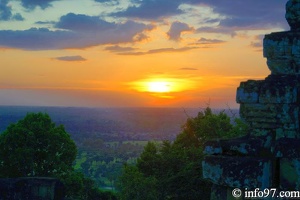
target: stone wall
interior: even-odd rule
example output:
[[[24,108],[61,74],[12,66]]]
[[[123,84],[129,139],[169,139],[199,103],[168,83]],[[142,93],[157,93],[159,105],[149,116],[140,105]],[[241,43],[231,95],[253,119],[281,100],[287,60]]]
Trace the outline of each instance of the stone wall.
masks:
[[[0,179],[0,200],[60,200],[64,199],[64,187],[62,183],[58,180],[54,178],[38,177],[25,177],[23,178],[12,178]]]
[[[263,42],[264,46],[263,56],[267,58],[267,64],[271,74],[263,80],[250,80],[241,83],[237,90],[236,102],[240,104],[240,116],[245,122],[249,124],[250,129],[246,136],[230,140],[212,141],[206,142],[205,149],[206,156],[202,164],[203,168],[203,177],[213,183],[211,200],[223,200],[235,199],[232,194],[233,188],[239,188],[242,192],[247,189],[248,190],[271,188],[275,188],[279,191],[290,190],[300,190],[300,0],[289,0],[286,5],[286,18],[291,28],[290,31],[279,32],[266,35]]]

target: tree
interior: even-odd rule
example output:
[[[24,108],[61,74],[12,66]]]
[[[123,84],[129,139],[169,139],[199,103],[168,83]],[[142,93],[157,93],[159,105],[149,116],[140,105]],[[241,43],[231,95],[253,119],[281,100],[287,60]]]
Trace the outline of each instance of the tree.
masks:
[[[108,199],[112,200],[116,198],[114,194],[110,192],[102,192],[96,187],[94,181],[86,177],[80,172],[74,172],[73,163],[77,154],[77,148],[74,142],[66,131],[62,125],[56,126],[47,113],[28,113],[23,119],[14,124],[11,124],[0,136],[0,177],[10,178],[15,177],[32,177],[36,176],[51,177],[55,177],[59,179],[64,183],[66,190],[66,197],[69,199],[95,200],[102,199]]]
[[[159,167],[160,158],[157,147],[154,142],[148,142],[140,156],[137,160],[137,167],[146,175],[152,175],[156,173]]]
[[[208,106],[203,112],[199,112],[197,116],[193,118],[189,117],[183,127],[183,131],[176,139],[175,143],[179,143],[179,144],[191,146],[190,145],[203,147],[204,143],[208,140],[215,139],[222,139],[235,137],[240,136],[247,133],[247,126],[239,119],[235,119],[235,123],[231,123],[230,117],[223,111],[215,115]]]
[[[73,170],[72,166],[77,154],[77,148],[74,142],[66,131],[62,125],[56,126],[52,121],[48,114],[38,113],[28,113],[23,119],[14,124],[11,124],[0,136],[0,176],[5,177],[23,177],[30,176],[59,177],[68,173],[68,171]]]
[[[144,147],[144,150],[138,159],[135,171],[129,171],[125,169],[121,177],[126,177],[126,181],[121,181],[122,187],[126,189],[126,194],[131,194],[130,198],[134,199],[139,193],[132,192],[135,182],[142,182],[151,179],[156,180],[156,184],[152,185],[152,187],[148,187],[147,192],[152,189],[152,194],[156,194],[157,198],[161,200],[168,199],[178,200],[183,199],[195,200],[200,199],[209,199],[211,184],[202,179],[202,168],[201,163],[203,159],[203,149],[204,143],[208,140],[217,138],[222,139],[239,136],[247,132],[247,126],[242,123],[240,119],[232,123],[230,117],[224,112],[214,114],[210,108],[206,108],[203,112],[199,112],[197,116],[192,118],[188,118],[181,133],[177,136],[174,142],[164,141],[161,147],[157,147],[154,143],[150,142]],[[138,176],[138,181],[136,181]]]
[[[132,166],[125,164],[123,168],[123,172],[121,176],[119,177],[118,188],[119,192],[120,200],[138,200],[142,199],[147,200],[156,200],[160,198],[158,198],[157,189],[157,182],[156,178],[152,176],[148,177],[147,177],[141,172],[140,172],[136,166]]]
[[[90,200],[115,200],[117,199],[115,194],[109,191],[104,192],[97,188],[95,183],[92,179],[85,177],[83,173],[79,172],[72,171],[71,173],[66,176],[64,180],[64,184],[68,186],[68,190],[66,196],[67,199],[71,199]]]

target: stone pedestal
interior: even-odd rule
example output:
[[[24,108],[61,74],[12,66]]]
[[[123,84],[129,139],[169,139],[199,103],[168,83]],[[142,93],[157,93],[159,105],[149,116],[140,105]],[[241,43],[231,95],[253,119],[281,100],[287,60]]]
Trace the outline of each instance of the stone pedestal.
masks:
[[[235,199],[231,193],[234,188],[252,190],[259,187],[262,190],[266,188],[276,188],[279,190],[300,190],[300,110],[300,4],[300,0],[289,0],[286,5],[286,18],[291,28],[289,31],[267,34],[264,39],[264,49],[263,53],[267,60],[267,65],[272,73],[262,81],[249,80],[241,83],[237,90],[237,95],[236,99],[240,106],[240,116],[245,122],[249,124],[250,130],[245,137],[230,140],[212,141],[207,142],[205,148],[206,156],[203,161],[203,177],[209,180],[214,184],[211,199]]]

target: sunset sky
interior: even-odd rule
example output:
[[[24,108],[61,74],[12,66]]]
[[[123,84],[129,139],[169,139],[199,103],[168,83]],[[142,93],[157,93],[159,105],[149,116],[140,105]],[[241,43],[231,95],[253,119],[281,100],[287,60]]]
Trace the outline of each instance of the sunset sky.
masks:
[[[68,106],[99,107],[126,107],[130,106],[163,107],[202,107],[208,104],[212,107],[225,108],[239,108],[235,101],[236,89],[241,81],[252,79],[263,79],[270,73],[262,54],[262,41],[264,34],[289,29],[284,17],[286,0],[0,0],[0,105]]]

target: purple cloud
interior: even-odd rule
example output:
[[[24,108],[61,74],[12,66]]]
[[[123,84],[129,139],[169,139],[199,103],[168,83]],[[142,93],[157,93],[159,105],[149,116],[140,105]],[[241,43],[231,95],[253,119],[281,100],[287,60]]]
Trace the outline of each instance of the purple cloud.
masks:
[[[121,43],[134,42],[134,37],[145,30],[149,30],[149,26],[142,23],[138,23],[133,21],[128,21],[124,23],[110,23],[100,19],[98,17],[94,17],[83,15],[76,15],[72,13],[61,17],[60,21],[56,23],[55,27],[59,28],[64,30],[59,30],[53,31],[46,28],[33,28],[26,30],[0,30],[0,46],[7,47],[31,50],[59,49],[72,48],[83,48],[105,44],[116,44]]]
[[[1,0],[0,3],[0,21],[8,21],[10,20],[23,21],[24,19],[19,13],[15,14],[12,13],[12,9],[8,4],[8,0]]]
[[[155,20],[183,13],[184,12],[178,8],[182,4],[205,6],[212,8],[214,12],[220,14],[223,18],[218,19],[220,23],[218,29],[212,29],[209,31],[216,31],[218,34],[225,30],[227,35],[228,33],[227,29],[232,29],[231,34],[237,30],[260,29],[268,27],[266,26],[275,27],[288,28],[284,17],[286,0],[245,0],[241,1],[207,0],[145,0],[141,1],[135,0],[132,2],[140,4],[137,6],[131,6],[124,10],[111,14],[120,17],[138,18],[151,20]],[[197,30],[202,32],[202,27]],[[215,23],[216,19],[210,22]]]
[[[181,0],[180,1],[176,0],[144,0],[142,1],[134,1],[139,3],[141,5],[137,6],[131,6],[126,9],[126,10],[114,13],[112,15],[119,17],[139,18],[146,19],[157,19],[174,15],[183,13],[182,12],[182,11],[177,8],[181,4]]]
[[[52,25],[57,23],[54,21],[38,21],[36,22],[35,23],[35,24],[44,25]]]
[[[223,43],[226,41],[215,39],[211,39],[201,38],[196,42],[199,44],[216,44]]]
[[[178,70],[183,70],[192,71],[199,70],[197,68],[193,68],[185,67],[186,68],[181,68]]]
[[[279,0],[275,1],[271,0],[263,0],[265,1],[257,0],[231,1],[230,2],[221,0],[209,1],[211,0],[202,0],[202,4],[203,3],[212,8],[214,12],[218,13],[225,17],[225,19],[220,20],[220,25],[219,23],[218,29],[215,29],[216,32],[221,32],[225,29],[232,29],[233,31],[238,30],[249,30],[264,29],[270,27],[280,27],[285,29],[288,28],[286,22],[284,18],[285,14],[285,6],[286,0]],[[197,0],[196,0],[192,3],[197,3]],[[202,31],[199,28],[198,31]],[[213,31],[213,29],[210,30]]]
[[[100,3],[104,3],[109,2],[112,0],[93,0]]]
[[[258,35],[254,37],[254,41],[251,42],[250,46],[255,48],[259,48],[261,51],[263,46],[263,41],[264,35]]]
[[[95,2],[108,4],[111,5],[118,5],[119,3],[119,1],[117,0],[94,0]]]
[[[81,14],[78,14],[70,13],[66,15],[65,15],[60,18],[60,21],[54,26],[57,28],[65,29],[75,31],[101,31],[110,29],[115,28],[116,24],[114,23],[107,22],[95,16],[89,16]]]
[[[207,27],[201,27],[197,29],[196,30],[197,33],[217,33],[231,35],[233,37],[237,34],[236,31],[236,29],[231,29],[233,28],[219,26],[215,27],[209,27],[205,26]]]
[[[213,2],[206,0],[206,2],[212,6],[215,12],[228,16],[227,18],[221,21],[221,26],[232,27],[256,28],[258,26],[260,28],[267,25],[281,24],[283,27],[285,23],[284,17],[286,0],[276,0],[278,1],[266,0],[263,1],[259,0],[255,0],[233,1],[229,3],[221,0]]]
[[[58,57],[54,58],[57,60],[64,61],[86,61],[86,59],[81,56],[77,55],[78,56],[66,56]]]
[[[117,53],[120,55],[138,55],[155,54],[160,53],[177,52],[183,52],[199,48],[197,47],[183,47],[181,48],[166,48],[154,49],[144,52],[129,52]]]
[[[115,46],[109,46],[104,49],[111,52],[119,52],[117,53],[124,52],[128,52],[136,50],[134,49],[136,48],[128,47],[122,47],[118,45],[113,45]]]
[[[21,0],[22,6],[26,8],[31,10],[39,6],[40,8],[45,9],[48,7],[50,7],[52,2],[56,1],[60,1],[58,0]]]
[[[181,33],[184,32],[189,31],[193,31],[194,29],[188,25],[188,24],[176,21],[177,22],[173,22],[171,26],[169,31],[167,32],[167,36],[168,35],[170,40],[174,40],[176,41],[181,39]]]

